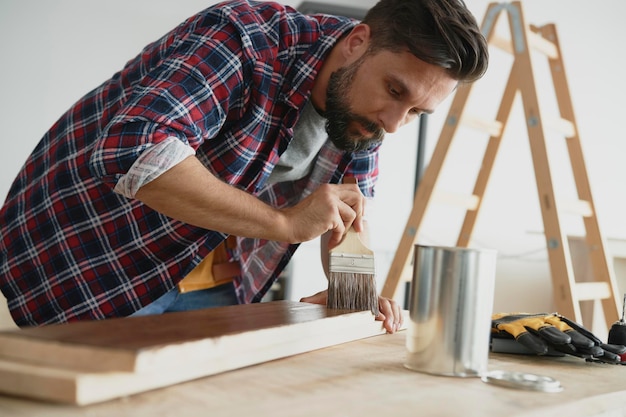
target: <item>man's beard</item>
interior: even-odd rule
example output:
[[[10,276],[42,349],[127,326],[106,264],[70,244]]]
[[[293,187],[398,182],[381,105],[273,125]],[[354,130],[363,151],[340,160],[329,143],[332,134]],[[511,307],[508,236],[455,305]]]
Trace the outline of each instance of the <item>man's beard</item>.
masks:
[[[385,134],[384,130],[377,124],[364,117],[352,113],[350,105],[347,101],[353,78],[364,59],[363,57],[347,67],[341,68],[331,74],[327,90],[326,109],[323,116],[327,119],[326,124],[326,130],[332,143],[340,149],[349,152],[356,152],[369,149],[382,141]],[[360,125],[367,132],[371,134],[367,137],[354,135],[349,132],[350,125],[354,123]]]

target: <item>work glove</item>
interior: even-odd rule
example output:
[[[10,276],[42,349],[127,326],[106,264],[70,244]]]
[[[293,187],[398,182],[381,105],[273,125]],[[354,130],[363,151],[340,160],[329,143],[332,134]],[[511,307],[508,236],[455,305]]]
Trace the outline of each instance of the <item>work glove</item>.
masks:
[[[545,313],[532,314],[524,313],[501,313],[492,315],[492,338],[513,338],[519,343],[535,354],[542,355],[548,354],[550,350],[583,358],[589,360],[610,363],[621,363],[620,354],[626,353],[626,346],[605,344],[589,331],[580,325],[556,313],[551,314]]]

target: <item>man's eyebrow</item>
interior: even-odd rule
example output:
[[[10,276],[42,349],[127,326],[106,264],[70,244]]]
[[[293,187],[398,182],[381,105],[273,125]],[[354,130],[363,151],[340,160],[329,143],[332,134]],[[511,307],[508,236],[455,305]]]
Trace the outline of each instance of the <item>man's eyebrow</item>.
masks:
[[[399,89],[405,93],[403,94],[407,94],[410,90],[407,83],[402,79],[394,74],[390,74],[389,77],[391,81],[392,82],[397,85],[398,85]],[[416,108],[418,109],[420,113],[432,114],[434,113],[434,109],[427,109],[419,108],[420,107]]]

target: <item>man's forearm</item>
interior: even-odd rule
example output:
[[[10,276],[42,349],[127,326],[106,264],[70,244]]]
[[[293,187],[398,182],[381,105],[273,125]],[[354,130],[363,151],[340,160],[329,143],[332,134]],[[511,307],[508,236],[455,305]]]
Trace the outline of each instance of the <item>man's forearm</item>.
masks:
[[[180,221],[203,228],[237,236],[283,241],[290,241],[286,217],[278,210],[266,204],[257,198],[222,181],[209,172],[195,157],[195,155],[187,158],[155,179],[141,187],[136,194],[136,198],[155,210]]]

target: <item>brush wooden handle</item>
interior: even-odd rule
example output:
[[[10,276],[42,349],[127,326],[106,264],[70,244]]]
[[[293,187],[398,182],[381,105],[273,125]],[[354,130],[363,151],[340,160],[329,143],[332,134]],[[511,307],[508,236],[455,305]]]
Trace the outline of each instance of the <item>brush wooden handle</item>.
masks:
[[[346,232],[344,236],[339,244],[329,251],[331,253],[345,253],[361,255],[373,255],[373,251],[366,247],[364,243],[362,242],[358,232],[351,226]]]

